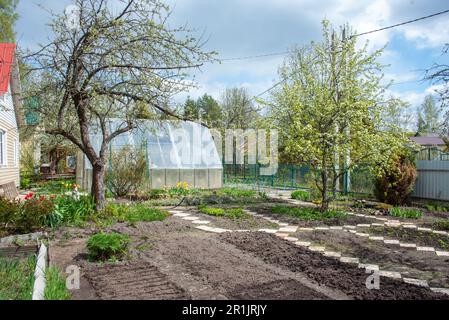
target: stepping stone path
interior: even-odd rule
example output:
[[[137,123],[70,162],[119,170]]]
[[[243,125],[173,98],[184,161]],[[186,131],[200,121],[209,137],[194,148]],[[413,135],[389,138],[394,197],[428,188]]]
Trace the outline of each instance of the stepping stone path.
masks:
[[[314,245],[310,242],[306,241],[301,241],[295,237],[289,235],[298,231],[307,232],[316,231],[339,230],[343,232],[349,232],[361,237],[365,237],[374,241],[382,241],[386,244],[390,244],[399,245],[405,248],[412,248],[420,251],[433,252],[438,256],[449,256],[449,251],[437,251],[432,247],[420,247],[412,243],[402,243],[398,240],[390,239],[386,239],[380,236],[373,236],[367,233],[357,232],[356,228],[368,228],[372,226],[387,226],[411,228],[415,228],[420,231],[432,232],[438,234],[449,236],[449,232],[435,230],[428,228],[422,228],[415,225],[385,218],[361,214],[347,213],[349,215],[375,219],[379,221],[383,221],[383,223],[362,224],[324,227],[300,227],[281,222],[268,216],[259,214],[246,209],[244,211],[253,216],[257,216],[275,224],[279,225],[280,229],[260,229],[257,231],[273,234],[287,241],[293,242],[295,245],[307,248],[312,251],[320,253],[327,257],[335,258],[344,263],[353,264],[357,264],[359,268],[363,268],[372,271],[378,271],[381,276],[397,279],[401,279],[406,283],[418,286],[429,287],[426,280],[408,278],[404,278],[400,272],[380,270],[378,265],[360,263],[359,259],[354,257],[343,257],[341,252],[327,251],[325,246]],[[173,216],[200,225],[195,228],[208,232],[216,233],[233,232],[250,232],[250,230],[231,230],[209,226],[210,221],[206,220],[200,220],[200,218],[184,212],[180,210],[168,210]],[[449,288],[428,288],[432,291],[449,295]],[[299,203],[295,199],[295,203]]]

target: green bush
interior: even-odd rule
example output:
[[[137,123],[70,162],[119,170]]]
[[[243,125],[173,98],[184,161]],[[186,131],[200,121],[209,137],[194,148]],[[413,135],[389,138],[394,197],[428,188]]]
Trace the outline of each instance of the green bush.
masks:
[[[298,218],[302,220],[320,220],[336,218],[343,218],[347,216],[346,212],[335,210],[329,210],[322,212],[315,208],[287,207],[289,206],[276,206],[272,208],[272,212],[276,214],[289,215]]]
[[[309,201],[311,200],[311,196],[309,192],[302,190],[296,190],[291,193],[291,198],[294,199],[304,201]]]
[[[123,234],[112,232],[114,233],[106,233],[100,232],[90,237],[87,243],[87,247],[90,258],[94,260],[100,260],[102,261],[112,259],[118,259],[122,257],[127,253],[130,240],[129,236]]]
[[[394,207],[389,210],[389,214],[392,216],[406,218],[411,218],[416,219],[422,217],[422,213],[421,211],[417,209],[413,209],[400,207]]]
[[[374,187],[374,194],[379,201],[394,205],[402,205],[408,202],[409,197],[413,190],[413,188],[417,175],[416,167],[410,158],[406,156],[402,156],[397,159],[381,170],[380,175],[375,180]]]
[[[215,216],[223,216],[223,217],[235,219],[236,218],[242,218],[246,217],[246,215],[242,208],[225,208],[227,209],[222,208],[218,208],[208,207],[204,205],[202,205],[198,207],[199,211],[205,214]]]
[[[95,212],[95,204],[93,198],[90,196],[80,196],[79,200],[77,200],[71,196],[62,196],[54,198],[54,211],[50,215],[47,220],[47,224],[52,227],[54,227],[62,223],[73,223],[75,224],[84,222],[88,220]]]
[[[112,153],[110,161],[112,168],[107,171],[106,182],[111,192],[117,197],[124,197],[131,193],[135,193],[144,180],[146,175],[147,169],[146,157],[144,149],[140,149],[127,145]]]
[[[30,232],[37,228],[45,226],[49,215],[53,212],[54,206],[51,200],[44,196],[37,197],[39,196],[32,195],[22,203],[18,203],[18,211],[13,219],[14,227],[17,231],[25,233]]]
[[[0,198],[0,227],[4,227],[13,223],[14,218],[17,214],[19,207],[17,202],[10,201],[4,198]]]

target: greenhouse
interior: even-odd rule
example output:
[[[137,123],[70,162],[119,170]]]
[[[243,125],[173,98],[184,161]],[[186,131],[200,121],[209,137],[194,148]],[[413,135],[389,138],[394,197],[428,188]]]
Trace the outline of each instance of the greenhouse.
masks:
[[[180,182],[187,182],[191,187],[205,189],[222,188],[222,181],[223,169],[221,160],[211,133],[209,129],[197,123],[188,121],[168,121],[142,120],[135,129],[120,135],[113,139],[109,146],[109,155],[125,147],[139,148],[144,151],[146,157],[147,177],[148,188],[155,189],[175,186]],[[92,179],[92,165],[85,155],[80,152],[77,158],[77,182],[86,190],[90,190]],[[93,127],[90,136],[94,148],[98,153],[102,140],[102,135]],[[127,124],[123,120],[115,119],[108,123],[110,133]],[[108,170],[114,169],[110,161]]]

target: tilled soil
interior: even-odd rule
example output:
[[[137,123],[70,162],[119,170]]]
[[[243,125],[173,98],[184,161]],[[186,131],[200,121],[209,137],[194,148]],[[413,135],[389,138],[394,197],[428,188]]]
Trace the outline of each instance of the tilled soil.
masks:
[[[157,300],[188,299],[189,297],[185,291],[169,280],[167,276],[161,273],[157,268],[150,264],[145,262],[129,262],[117,264],[89,265],[86,269],[86,277],[92,285],[100,299],[115,300],[115,299],[140,300]]]
[[[445,235],[441,235],[432,233],[433,232],[420,231],[416,229],[405,228],[383,227],[372,227],[367,230],[367,232],[374,235],[378,235],[400,240],[401,242],[414,243],[420,246],[429,246],[441,249],[442,250],[449,250],[449,237]]]
[[[221,240],[232,244],[241,250],[249,252],[269,263],[283,267],[295,272],[302,272],[309,278],[319,283],[327,286],[331,288],[337,288],[349,296],[355,299],[432,299],[447,299],[448,297],[444,295],[435,293],[425,288],[407,284],[397,280],[381,277],[379,290],[374,289],[370,290],[366,286],[367,273],[363,269],[343,263],[333,258],[329,258],[322,255],[294,245],[273,235],[259,232],[253,232],[249,233],[226,233],[219,236]]]
[[[279,226],[264,219],[260,217],[255,217],[250,215],[246,215],[240,218],[216,217],[215,216],[207,215],[197,211],[196,216],[200,217],[201,220],[206,220],[210,221],[213,226],[230,230],[256,230],[264,228],[279,228]]]
[[[287,215],[276,214],[272,212],[270,207],[255,207],[251,209],[260,214],[266,215],[272,218],[277,219],[280,221],[302,227],[307,227],[330,226],[341,226],[346,224],[350,225],[363,224],[369,224],[374,222],[374,220],[369,218],[360,217],[352,215],[347,215],[341,218],[336,218],[317,220],[302,220],[296,217]]]
[[[315,244],[324,245],[328,251],[339,251],[345,256],[359,258],[362,263],[379,265],[382,270],[394,271],[401,272],[404,277],[428,280],[429,284],[434,287],[449,287],[449,258],[436,256],[434,252],[430,252],[418,251],[414,248],[403,248],[398,245],[392,244],[385,244],[381,241],[373,241],[363,237],[359,237],[348,232],[337,230],[329,230],[327,231],[298,232],[293,235],[304,241],[310,241]]]

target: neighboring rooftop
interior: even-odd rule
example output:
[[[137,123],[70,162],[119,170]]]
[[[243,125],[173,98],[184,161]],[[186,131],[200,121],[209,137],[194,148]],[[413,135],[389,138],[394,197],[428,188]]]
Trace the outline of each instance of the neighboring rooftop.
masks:
[[[436,146],[445,145],[445,144],[444,140],[437,134],[431,133],[426,136],[421,136],[413,137],[409,138],[416,143],[423,146]]]
[[[9,83],[11,72],[11,67],[13,63],[14,57],[15,48],[15,44],[11,43],[0,43],[0,96],[8,92]]]

